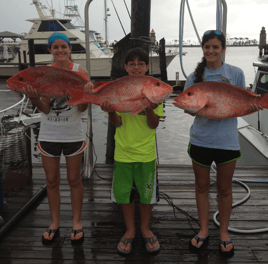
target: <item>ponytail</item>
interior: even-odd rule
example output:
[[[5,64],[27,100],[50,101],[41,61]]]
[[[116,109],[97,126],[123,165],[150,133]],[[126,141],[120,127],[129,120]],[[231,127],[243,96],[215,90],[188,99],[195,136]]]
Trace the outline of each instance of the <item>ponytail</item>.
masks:
[[[194,78],[194,83],[199,83],[203,81],[203,76],[206,65],[206,59],[203,57],[201,62],[198,63],[196,68],[194,72],[195,80]]]

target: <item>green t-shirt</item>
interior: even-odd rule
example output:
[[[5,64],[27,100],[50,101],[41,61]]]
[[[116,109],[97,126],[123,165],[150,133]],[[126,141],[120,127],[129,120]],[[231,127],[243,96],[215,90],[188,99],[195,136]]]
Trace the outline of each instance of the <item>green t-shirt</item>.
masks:
[[[135,115],[129,115],[129,113],[116,113],[121,116],[122,124],[121,126],[116,128],[115,139],[115,151],[114,160],[121,162],[149,162],[156,159],[155,140],[155,129],[150,128],[147,123],[147,117],[144,109],[143,111]],[[163,117],[163,104],[160,104],[154,111],[159,117]]]

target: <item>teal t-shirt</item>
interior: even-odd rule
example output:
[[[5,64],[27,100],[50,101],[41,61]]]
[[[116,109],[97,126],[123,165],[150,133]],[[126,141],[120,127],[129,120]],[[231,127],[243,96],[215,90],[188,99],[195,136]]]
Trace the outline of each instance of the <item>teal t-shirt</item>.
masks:
[[[121,162],[149,162],[156,159],[155,140],[155,129],[150,128],[147,123],[147,117],[144,109],[143,111],[135,115],[129,115],[129,113],[118,113],[121,117],[122,125],[116,128],[115,139],[115,151],[114,160]],[[163,104],[160,104],[154,111],[159,117],[163,117]]]
[[[238,135],[237,124],[237,117],[221,120],[216,120],[212,119],[202,116],[196,116],[190,130],[190,143],[202,147],[219,149],[232,150],[240,150]],[[209,81],[222,82],[229,83],[236,86],[245,88],[245,79],[243,71],[241,69],[231,65],[224,63],[219,69],[213,70],[206,68],[203,75],[203,81]],[[184,90],[193,85],[195,77],[193,73],[188,76],[184,89]]]

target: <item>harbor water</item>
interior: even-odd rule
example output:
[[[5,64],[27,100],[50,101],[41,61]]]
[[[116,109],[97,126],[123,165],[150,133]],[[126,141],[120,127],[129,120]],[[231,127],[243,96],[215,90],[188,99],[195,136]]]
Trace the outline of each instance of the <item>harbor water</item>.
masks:
[[[193,121],[193,117],[184,113],[183,111],[172,104],[174,97],[170,97],[164,104],[164,118],[160,123],[156,131],[157,149],[160,164],[191,164],[191,161],[187,153],[187,148],[189,140],[189,130]],[[244,47],[227,47],[225,58],[225,62],[238,67],[242,69],[245,75],[246,85],[248,88],[253,83],[256,71],[253,66],[253,62],[259,61],[261,59],[258,57],[259,51],[257,46],[248,46]],[[93,141],[96,155],[94,159],[96,163],[105,163],[105,159],[108,121],[108,115],[101,110],[99,106],[92,105],[93,135]],[[188,75],[193,72],[197,64],[201,59],[202,55],[202,51],[200,47],[186,47],[182,50],[188,54],[182,58],[184,72]],[[20,100],[21,96],[14,92],[10,91],[5,88],[6,83],[6,79],[0,79],[0,111],[12,105]],[[168,72],[168,80],[175,80],[176,72],[179,72],[179,80],[185,80],[180,64],[180,59],[178,55],[169,65],[167,70]],[[41,162],[40,154],[36,149],[36,138],[32,134],[32,139],[33,163],[37,163]],[[84,121],[84,129],[86,130],[87,125]],[[3,116],[0,112],[0,118]]]

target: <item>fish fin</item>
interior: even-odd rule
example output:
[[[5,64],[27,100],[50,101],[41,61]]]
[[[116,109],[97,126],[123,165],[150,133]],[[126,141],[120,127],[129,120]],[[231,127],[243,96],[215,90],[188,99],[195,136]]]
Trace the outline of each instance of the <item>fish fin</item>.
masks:
[[[99,92],[101,89],[102,89],[107,85],[111,83],[113,81],[101,81],[99,82],[94,82],[94,89],[90,92],[95,93]]]
[[[182,104],[180,101],[180,95],[175,98],[173,104],[174,105],[177,107],[185,110],[192,113],[196,113],[200,111],[202,109],[208,104],[210,100],[207,95],[203,93],[199,95],[198,100],[196,100],[194,106],[193,104],[188,108],[187,109],[187,104]]]
[[[90,81],[89,76],[80,72],[72,71],[72,73],[79,76],[85,81],[89,82]]]
[[[190,109],[185,109],[188,111],[193,113],[197,113],[198,112],[202,109],[207,105],[208,105],[209,101],[210,101],[209,97],[205,94],[201,94],[198,99],[196,105],[197,106]]]
[[[81,90],[69,89],[67,91],[69,95],[70,95],[72,99],[67,102],[67,105],[74,105],[84,103],[86,102],[83,102],[83,99],[85,95],[85,92]]]
[[[94,89],[99,87],[105,84],[105,85],[110,83],[113,81],[98,81],[93,83],[94,85]]]
[[[249,90],[246,90],[246,92],[250,95],[255,97],[259,97],[259,95]],[[242,88],[244,92],[244,90],[246,89]],[[238,88],[240,88],[239,86]]]

